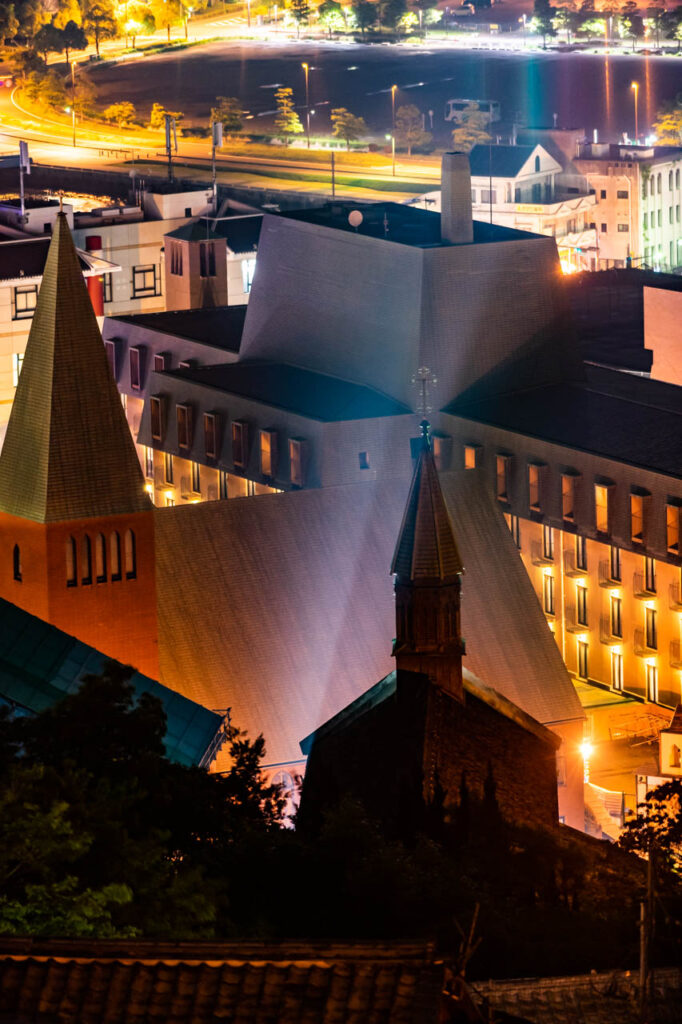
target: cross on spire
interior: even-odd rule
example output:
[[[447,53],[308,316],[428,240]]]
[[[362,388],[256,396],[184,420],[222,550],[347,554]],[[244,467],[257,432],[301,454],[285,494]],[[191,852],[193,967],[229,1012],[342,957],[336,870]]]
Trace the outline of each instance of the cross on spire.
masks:
[[[415,375],[412,379],[412,383],[417,389],[417,396],[416,411],[424,420],[433,409],[429,403],[431,385],[435,385],[438,381],[429,368],[423,366],[419,367]]]

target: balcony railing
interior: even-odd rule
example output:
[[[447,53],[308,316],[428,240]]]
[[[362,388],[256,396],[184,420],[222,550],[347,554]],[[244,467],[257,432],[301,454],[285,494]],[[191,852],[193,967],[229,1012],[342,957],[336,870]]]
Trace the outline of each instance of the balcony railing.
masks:
[[[605,559],[600,561],[599,566],[599,586],[607,588],[614,588],[622,586],[622,580],[618,580],[613,577],[611,571],[611,564],[610,559]]]
[[[680,641],[676,640],[670,641],[669,662],[671,667],[678,669],[682,668],[682,657]]]
[[[634,596],[638,598],[647,599],[656,594],[656,580],[655,575],[652,580],[647,581],[644,573],[638,572],[633,573],[633,590]]]
[[[569,550],[563,551],[564,565],[564,571],[566,576],[571,577],[578,577],[585,576],[587,569],[586,567],[580,568],[577,564],[575,551]]]
[[[575,606],[569,606],[567,605],[565,610],[564,621],[567,632],[577,634],[589,632],[591,628],[589,624],[584,624],[579,622],[577,616]]]
[[[682,610],[682,595],[680,585],[680,583],[671,583],[669,586],[669,604],[671,609],[676,610]]]
[[[548,556],[545,552],[544,546],[541,542],[535,541],[531,543],[531,560],[533,564],[541,566],[554,564],[554,558]]]
[[[614,646],[622,644],[624,641],[622,635],[618,636],[613,633],[612,626],[611,617],[607,615],[600,618],[600,638],[601,642],[607,645]]]

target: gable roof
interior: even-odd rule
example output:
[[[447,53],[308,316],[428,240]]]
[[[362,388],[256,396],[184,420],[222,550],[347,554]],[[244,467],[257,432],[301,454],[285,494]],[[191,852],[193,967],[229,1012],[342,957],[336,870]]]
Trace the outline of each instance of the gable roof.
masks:
[[[218,218],[207,216],[183,225],[168,233],[165,237],[192,242],[209,241],[217,237],[225,238],[227,247],[234,255],[257,251],[263,216],[262,214],[247,214]]]
[[[199,343],[235,353],[239,352],[247,308],[245,304],[150,313],[123,315],[108,318],[109,337],[112,337],[117,323],[127,324],[137,328]]]
[[[428,424],[422,423],[422,444],[414,474],[390,572],[405,580],[450,580],[464,571],[454,534],[451,520],[443,497],[433,456],[426,432]]]
[[[537,150],[542,148],[537,145],[491,145],[475,145],[469,155],[472,177],[514,178],[520,173],[524,166]],[[552,159],[556,165],[555,170],[561,170],[560,165]]]
[[[18,386],[0,458],[0,511],[44,523],[144,511],[151,508],[139,462],[109,365],[65,214],[57,215]]]
[[[85,675],[100,673],[109,658],[51,625],[8,602],[0,598],[0,701],[29,712],[38,713],[78,690]],[[167,730],[164,740],[167,755],[171,760],[187,765],[211,764],[223,740],[223,716],[214,713],[138,672],[134,672],[130,680],[137,697],[149,692],[161,701],[167,720]]]
[[[231,707],[233,723],[255,735],[265,734],[268,764],[300,761],[299,741],[392,670],[391,642],[395,629],[394,593],[389,570],[409,488],[408,479],[398,478],[303,491],[156,509],[155,520],[160,669],[162,682],[210,708]],[[466,552],[468,572],[462,579],[462,631],[467,641],[466,668],[544,725],[585,718],[576,693],[508,528],[478,470],[441,473],[441,486],[457,538]]]

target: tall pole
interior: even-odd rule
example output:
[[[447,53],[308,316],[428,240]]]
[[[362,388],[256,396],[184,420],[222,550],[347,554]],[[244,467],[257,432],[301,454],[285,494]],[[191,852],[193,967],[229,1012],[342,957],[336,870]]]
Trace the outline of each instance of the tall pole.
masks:
[[[397,88],[397,84],[391,85],[392,116],[392,132],[395,133],[395,101]]]
[[[335,153],[332,149],[331,156],[331,178],[332,198],[336,197],[335,196]]]
[[[634,92],[635,121],[635,142],[637,143],[639,138],[638,127],[638,99],[639,83],[635,81],[631,82],[631,88]]]
[[[304,62],[301,66],[304,71],[305,81],[306,111],[306,125],[307,147],[309,150],[310,146],[310,117],[309,94],[309,64]]]
[[[391,141],[392,159],[392,174],[394,177],[396,172],[395,155],[395,134],[386,134],[385,139]]]
[[[75,61],[70,61],[71,79],[72,103],[71,105],[72,113],[72,142],[74,149],[76,146],[76,125],[75,102],[75,84],[74,67]]]

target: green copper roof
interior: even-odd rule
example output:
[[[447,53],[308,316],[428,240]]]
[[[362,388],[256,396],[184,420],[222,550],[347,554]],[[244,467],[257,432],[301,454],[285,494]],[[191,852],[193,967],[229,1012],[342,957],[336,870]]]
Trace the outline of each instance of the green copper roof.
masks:
[[[67,694],[77,691],[85,674],[99,674],[107,660],[106,656],[40,619],[0,599],[0,701],[37,713],[55,704]],[[131,682],[138,697],[143,693],[150,693],[160,699],[167,717],[166,751],[170,760],[187,765],[210,764],[222,743],[222,716],[203,707],[138,672],[134,672]]]
[[[151,507],[132,439],[110,369],[74,245],[64,214],[59,215],[55,224],[17,390],[0,459],[0,511],[44,523],[142,511]]]

